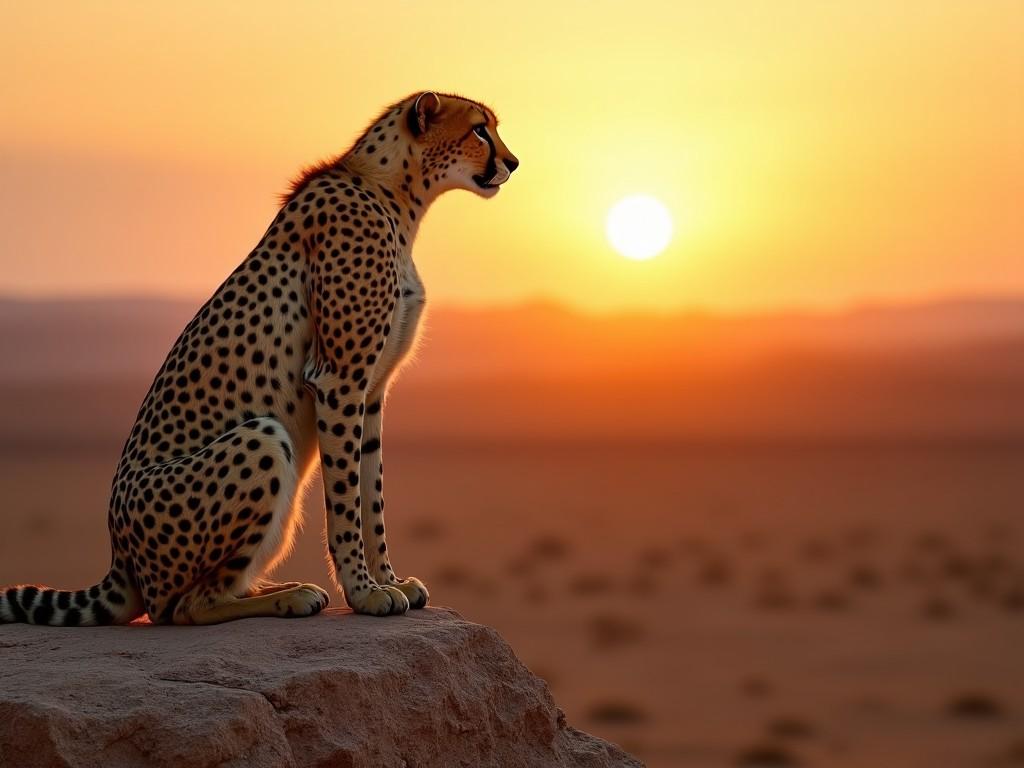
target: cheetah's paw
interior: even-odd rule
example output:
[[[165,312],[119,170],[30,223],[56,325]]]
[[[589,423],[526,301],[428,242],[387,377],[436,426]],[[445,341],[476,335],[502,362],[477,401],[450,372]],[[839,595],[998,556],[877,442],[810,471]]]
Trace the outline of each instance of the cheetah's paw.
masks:
[[[399,589],[391,586],[375,585],[357,595],[347,596],[350,607],[357,613],[379,616],[384,616],[392,614],[404,614],[409,608],[409,601]]]
[[[402,592],[408,600],[410,609],[419,609],[425,607],[429,600],[429,592],[423,583],[418,579],[414,577],[409,577],[396,581],[388,585]]]
[[[329,595],[321,588],[312,584],[303,584],[274,595],[274,604],[280,616],[287,617],[304,617],[313,615],[323,610],[329,603]]]
[[[317,593],[321,598],[324,607],[328,607],[330,600],[330,595],[326,590],[316,584],[308,583],[304,583],[299,586],[306,590],[310,590]]]

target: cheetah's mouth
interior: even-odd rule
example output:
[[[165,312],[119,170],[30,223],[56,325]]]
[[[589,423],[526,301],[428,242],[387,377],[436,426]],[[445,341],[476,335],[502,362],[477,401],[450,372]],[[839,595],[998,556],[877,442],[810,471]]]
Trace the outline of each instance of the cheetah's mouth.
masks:
[[[475,183],[482,189],[496,189],[504,183],[510,178],[511,173],[503,166],[499,168],[494,162],[493,156],[483,174],[477,174],[472,177]]]
[[[489,181],[484,174],[477,174],[472,177],[474,182],[482,189],[493,189],[497,188],[508,179],[507,173],[504,178],[499,178],[491,177]]]
[[[483,173],[471,176],[480,189],[496,189],[509,178],[510,174],[502,165],[501,169],[496,162],[496,147],[488,134],[484,138],[489,148],[489,154],[486,166]]]

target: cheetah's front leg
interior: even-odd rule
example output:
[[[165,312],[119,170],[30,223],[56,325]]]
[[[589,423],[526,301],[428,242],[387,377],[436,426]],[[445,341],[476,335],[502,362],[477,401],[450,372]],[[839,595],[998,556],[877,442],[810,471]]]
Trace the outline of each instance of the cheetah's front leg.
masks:
[[[317,425],[326,508],[328,545],[337,578],[352,609],[357,612],[381,616],[393,613],[405,613],[409,607],[409,601],[402,591],[392,586],[378,584],[371,576],[366,563],[361,532],[360,453],[364,407],[362,392],[342,377],[327,369],[306,378],[315,395]]]
[[[360,464],[361,494],[361,514],[365,553],[370,573],[379,583],[391,585],[403,592],[409,601],[410,607],[415,609],[425,607],[430,597],[424,584],[414,577],[398,578],[390,564],[385,537],[383,483],[382,440],[382,392],[376,392],[369,398],[364,417]]]

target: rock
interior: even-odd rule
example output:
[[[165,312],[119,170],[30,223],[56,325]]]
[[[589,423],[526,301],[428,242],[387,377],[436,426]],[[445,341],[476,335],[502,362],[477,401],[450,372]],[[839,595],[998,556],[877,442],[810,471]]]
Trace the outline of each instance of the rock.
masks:
[[[495,630],[467,621],[449,609],[418,610],[404,617],[372,618],[333,609],[305,620],[251,619],[207,627],[131,626],[69,629],[16,625],[0,625],[0,765],[21,768],[71,766],[269,767],[372,768],[585,766],[591,768],[642,766],[639,761],[610,744],[568,726],[543,681],[529,672]]]

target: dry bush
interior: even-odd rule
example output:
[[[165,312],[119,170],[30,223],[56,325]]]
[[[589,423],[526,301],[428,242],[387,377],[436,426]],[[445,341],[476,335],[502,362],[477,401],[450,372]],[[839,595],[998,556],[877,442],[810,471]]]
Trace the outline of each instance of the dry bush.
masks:
[[[646,637],[646,629],[634,620],[612,614],[599,614],[592,617],[588,623],[588,631],[592,645],[596,648],[603,650],[615,649],[636,644]]]
[[[630,702],[619,700],[606,700],[591,705],[587,711],[587,718],[593,722],[608,725],[633,725],[641,723],[649,719],[648,713],[638,706]]]
[[[950,700],[947,706],[947,713],[954,717],[963,719],[982,720],[998,719],[1005,715],[1005,709],[1003,705],[996,697],[981,691],[970,691],[956,695]]]
[[[1014,587],[1002,595],[1000,602],[1002,606],[1006,611],[1016,613],[1024,613],[1024,587]]]
[[[802,559],[811,563],[824,563],[829,562],[835,557],[835,547],[825,539],[817,537],[807,538],[802,544],[799,553]]]
[[[932,596],[926,600],[921,609],[923,617],[929,620],[936,621],[943,621],[948,620],[954,617],[956,613],[955,605],[948,599],[942,596]]]
[[[598,572],[579,573],[568,581],[568,589],[574,595],[582,597],[590,597],[603,595],[611,591],[612,587],[611,579],[607,575]]]
[[[854,587],[864,590],[876,590],[880,588],[883,580],[880,571],[876,568],[867,564],[859,564],[851,567],[848,576],[849,583]]]
[[[714,557],[701,564],[697,572],[697,579],[700,584],[710,587],[724,586],[732,583],[735,578],[734,570],[729,561],[721,557]]]
[[[816,729],[808,720],[793,716],[782,716],[774,719],[767,724],[768,733],[779,739],[786,740],[802,740],[813,738],[816,734]]]
[[[422,541],[432,541],[437,540],[443,537],[445,532],[444,525],[438,520],[431,518],[420,518],[411,522],[409,529],[410,534],[415,540]]]
[[[555,561],[563,560],[570,554],[571,548],[568,540],[555,534],[546,534],[533,539],[527,547],[528,556],[538,560]]]
[[[432,580],[442,586],[450,588],[465,588],[470,586],[475,580],[475,576],[470,570],[459,564],[447,564],[439,568],[436,572]]]
[[[775,688],[773,684],[765,678],[754,675],[749,675],[741,680],[739,686],[741,692],[745,695],[752,698],[766,698],[774,694]]]
[[[761,743],[741,750],[736,759],[736,765],[742,768],[795,768],[801,764],[796,756],[783,746],[770,743]]]
[[[843,611],[849,609],[851,604],[849,596],[840,590],[836,589],[825,589],[818,593],[813,600],[815,607],[824,611],[834,612]]]
[[[659,546],[651,546],[644,548],[638,552],[637,557],[638,564],[643,567],[656,568],[654,569],[668,567],[673,561],[673,553],[667,548]]]
[[[793,609],[798,606],[798,601],[793,593],[783,588],[774,587],[772,588],[763,588],[758,590],[754,597],[753,603],[756,608],[772,611],[780,611]]]

